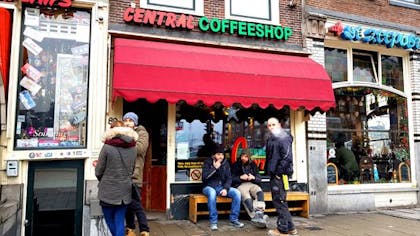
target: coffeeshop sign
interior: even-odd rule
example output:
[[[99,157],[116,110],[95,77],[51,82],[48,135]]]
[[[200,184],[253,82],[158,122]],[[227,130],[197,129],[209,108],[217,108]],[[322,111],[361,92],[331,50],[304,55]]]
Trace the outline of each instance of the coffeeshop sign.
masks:
[[[138,8],[128,7],[124,13],[123,18],[126,23],[143,24],[141,25],[164,26],[170,28],[177,28],[189,30],[194,30],[196,27],[203,32],[208,32],[224,34],[225,33],[232,35],[245,36],[253,38],[259,38],[279,40],[288,40],[292,34],[292,29],[288,27],[269,25],[256,23],[214,18],[210,19],[204,16],[199,18],[197,26],[194,23],[195,21],[193,16],[189,15],[181,14]]]

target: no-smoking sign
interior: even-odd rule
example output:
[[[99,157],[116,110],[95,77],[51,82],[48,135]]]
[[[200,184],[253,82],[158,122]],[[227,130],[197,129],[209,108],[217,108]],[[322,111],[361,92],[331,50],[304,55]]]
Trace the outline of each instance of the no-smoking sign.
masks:
[[[201,180],[202,176],[202,169],[191,169],[190,172],[190,179],[196,181],[197,181]]]

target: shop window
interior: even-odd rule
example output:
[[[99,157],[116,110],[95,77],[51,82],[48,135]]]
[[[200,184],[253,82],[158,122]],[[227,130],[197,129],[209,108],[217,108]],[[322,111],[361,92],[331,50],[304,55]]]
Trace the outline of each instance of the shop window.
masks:
[[[16,126],[15,133],[15,149],[54,148],[82,148],[86,146],[86,123],[87,111],[90,40],[90,29],[91,13],[86,11],[71,9],[39,8],[24,8],[21,48],[21,71],[18,82]]]
[[[327,114],[327,129],[328,137],[327,141],[328,149],[328,163],[333,163],[337,165],[339,172],[339,184],[376,183],[390,183],[401,182],[398,178],[399,174],[399,166],[402,162],[410,166],[410,160],[408,134],[407,98],[384,90],[375,89],[367,87],[347,87],[334,90],[337,103],[336,108]]]
[[[382,79],[382,84],[389,86],[404,92],[403,69],[402,57],[391,56],[382,55],[381,57]]]
[[[202,16],[204,15],[204,4],[203,0],[143,0],[145,1],[140,1],[140,8],[151,9],[174,12],[180,13],[197,15]]]
[[[343,82],[348,80],[347,75],[347,50],[341,49],[331,48],[327,48],[326,46],[325,51],[325,67],[327,71],[333,82]]]
[[[353,50],[353,80],[357,82],[369,82],[376,83],[377,81],[377,64],[376,60],[377,56],[376,53],[372,52],[366,52]]]
[[[246,108],[238,104],[226,107],[218,103],[212,106],[207,106],[201,103],[190,105],[182,101],[177,103],[176,114],[177,119],[176,128],[176,181],[201,181],[201,171],[203,160],[211,156],[214,145],[222,145],[225,149],[225,156],[229,161],[233,162],[241,151],[245,143],[252,153],[252,158],[260,169],[261,174],[264,175],[265,155],[265,143],[269,133],[266,127],[266,120],[271,117],[276,117],[280,119],[284,128],[290,132],[290,112],[289,108],[285,108],[278,110],[271,106],[263,109],[256,105]]]
[[[225,18],[230,19],[252,22],[269,24],[273,24],[275,25],[279,24],[279,0],[225,0]]]

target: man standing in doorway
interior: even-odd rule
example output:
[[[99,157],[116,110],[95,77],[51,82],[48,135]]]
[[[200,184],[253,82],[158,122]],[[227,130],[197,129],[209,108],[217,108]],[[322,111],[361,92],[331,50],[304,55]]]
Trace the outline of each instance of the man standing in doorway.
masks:
[[[136,141],[137,157],[136,159],[134,172],[132,178],[133,183],[137,186],[138,190],[138,194],[133,194],[133,198],[131,203],[128,208],[126,214],[126,226],[127,224],[126,235],[129,236],[135,236],[135,226],[134,215],[136,215],[139,225],[140,236],[149,236],[150,230],[147,223],[147,218],[143,209],[141,201],[141,194],[143,178],[143,172],[145,160],[146,152],[149,145],[149,135],[145,128],[138,124],[138,116],[132,112],[127,112],[123,117],[123,121],[125,125],[134,129],[137,133],[139,137]]]
[[[285,182],[282,180],[288,181],[288,178],[283,178],[293,175],[293,162],[292,147],[293,137],[281,127],[281,125],[278,119],[273,117],[273,118],[268,119],[267,126],[272,135],[267,139],[266,150],[266,156],[267,160],[266,168],[266,172],[270,177],[270,182],[272,197],[272,202],[276,209],[278,216],[276,229],[267,231],[269,236],[278,236],[297,235],[297,231],[291,217],[286,200],[287,193],[285,187]]]

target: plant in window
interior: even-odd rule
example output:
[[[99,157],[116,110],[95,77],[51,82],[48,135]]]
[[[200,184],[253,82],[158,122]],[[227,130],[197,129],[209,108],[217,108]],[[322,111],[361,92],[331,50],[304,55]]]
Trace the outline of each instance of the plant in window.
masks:
[[[394,153],[396,157],[399,161],[404,162],[407,160],[409,160],[409,153],[406,147],[401,146],[399,147],[394,149]]]

